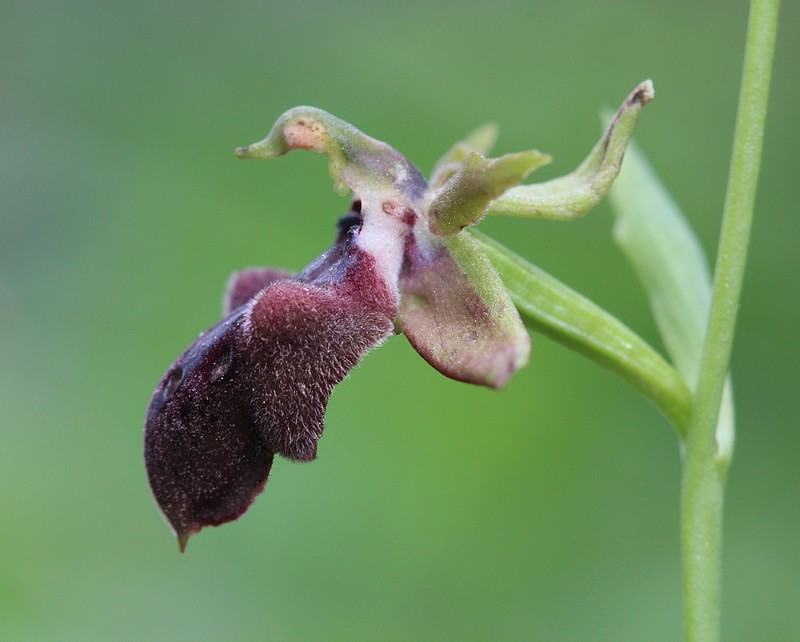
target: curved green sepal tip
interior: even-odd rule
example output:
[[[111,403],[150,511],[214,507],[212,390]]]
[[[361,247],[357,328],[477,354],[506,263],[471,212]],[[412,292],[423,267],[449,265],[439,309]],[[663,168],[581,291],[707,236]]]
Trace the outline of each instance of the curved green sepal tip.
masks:
[[[604,134],[584,161],[575,171],[565,176],[543,183],[513,187],[490,204],[490,213],[533,218],[560,220],[572,220],[585,214],[605,196],[619,171],[626,148],[642,110],[655,96],[652,81],[646,80],[638,85],[620,106]]]
[[[426,182],[417,169],[401,154],[387,144],[370,137],[348,123],[320,109],[301,105],[289,110],[280,116],[265,139],[235,150],[236,157],[243,159],[275,158],[295,149],[304,149],[328,155],[330,174],[334,182],[334,189],[341,194],[345,194],[350,190],[357,192],[367,189],[375,190],[387,186],[418,198],[426,188]]]

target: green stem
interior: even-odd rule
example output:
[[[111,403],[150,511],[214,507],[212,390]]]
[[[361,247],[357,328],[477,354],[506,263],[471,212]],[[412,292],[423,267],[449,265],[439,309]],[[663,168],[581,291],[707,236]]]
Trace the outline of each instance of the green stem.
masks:
[[[779,4],[779,0],[753,0],[751,4],[742,80],[731,164],[715,272],[712,303],[694,402],[685,444],[683,468],[682,516],[685,634],[687,642],[708,642],[718,640],[720,629],[720,577],[724,483],[730,457],[730,451],[720,452],[715,434],[724,384],[728,369],[749,239],[760,160]]]

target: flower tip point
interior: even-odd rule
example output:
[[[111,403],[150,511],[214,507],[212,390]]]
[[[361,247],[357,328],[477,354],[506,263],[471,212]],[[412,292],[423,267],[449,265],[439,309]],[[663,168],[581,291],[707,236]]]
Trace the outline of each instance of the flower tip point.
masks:
[[[235,149],[234,153],[237,159],[246,159],[250,157],[250,146],[243,146]]]
[[[268,159],[277,157],[285,154],[288,150],[282,140],[270,134],[266,139],[244,146],[236,148],[234,152],[235,156],[240,159]]]
[[[182,533],[177,536],[180,553],[185,553],[188,543],[190,535],[189,533]]]
[[[635,102],[638,102],[644,105],[653,100],[655,96],[654,86],[652,80],[648,79],[638,85],[634,91],[633,98]]]

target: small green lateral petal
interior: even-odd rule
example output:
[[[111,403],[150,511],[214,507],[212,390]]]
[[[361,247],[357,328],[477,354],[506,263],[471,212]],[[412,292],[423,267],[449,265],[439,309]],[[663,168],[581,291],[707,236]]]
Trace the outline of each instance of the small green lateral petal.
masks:
[[[610,188],[619,171],[626,148],[642,110],[655,97],[652,81],[646,80],[636,87],[621,105],[605,133],[582,164],[571,174],[543,183],[513,187],[490,204],[490,213],[531,218],[561,220],[572,220],[585,214],[603,198]]]
[[[401,301],[399,315],[399,324],[410,342],[424,359],[443,374],[456,380],[497,388],[503,387],[516,371],[528,362],[530,351],[530,338],[502,282],[488,259],[474,240],[467,233],[441,239],[431,236],[417,243],[407,258],[406,267],[400,278]]]
[[[487,123],[474,131],[465,139],[454,144],[442,158],[436,164],[431,175],[430,186],[435,190],[440,188],[447,180],[451,176],[459,170],[472,152],[476,152],[486,155],[490,153],[496,142],[498,134],[498,127],[493,123]]]
[[[483,218],[491,201],[519,183],[536,168],[550,162],[550,157],[535,150],[510,154],[494,159],[488,159],[477,152],[470,153],[460,170],[450,177],[433,199],[428,210],[430,229],[435,235],[454,235],[467,226],[476,224]]]
[[[336,191],[343,195],[350,189],[357,193],[367,190],[372,191],[387,187],[397,190],[414,200],[421,198],[426,186],[426,181],[411,162],[389,145],[368,136],[348,123],[318,108],[303,106],[293,108],[280,116],[265,139],[247,146],[238,148],[235,152],[238,158],[247,159],[275,158],[295,149],[305,149],[329,155],[329,169]]]

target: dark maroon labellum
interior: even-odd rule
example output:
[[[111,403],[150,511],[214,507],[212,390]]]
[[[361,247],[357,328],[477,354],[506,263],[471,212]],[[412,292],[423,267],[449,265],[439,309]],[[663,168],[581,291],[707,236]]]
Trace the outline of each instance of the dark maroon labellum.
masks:
[[[326,406],[334,385],[343,380],[364,354],[391,334],[397,310],[397,294],[379,279],[373,257],[357,246],[362,220],[356,210],[341,219],[335,245],[297,276],[271,269],[251,269],[233,276],[227,297],[228,316],[197,339],[164,375],[151,400],[145,427],[145,460],[153,495],[184,549],[189,537],[206,526],[223,524],[240,516],[264,488],[275,453],[301,462],[314,459],[323,429]]]

